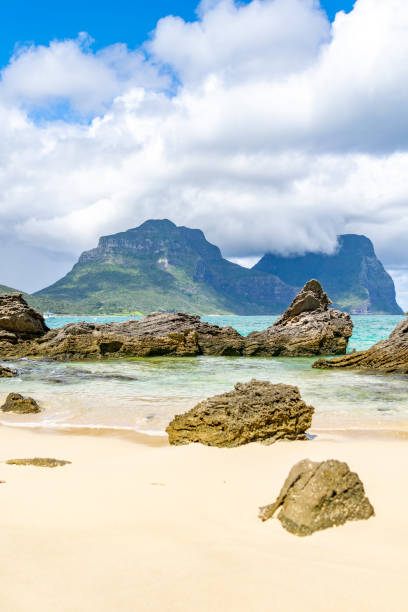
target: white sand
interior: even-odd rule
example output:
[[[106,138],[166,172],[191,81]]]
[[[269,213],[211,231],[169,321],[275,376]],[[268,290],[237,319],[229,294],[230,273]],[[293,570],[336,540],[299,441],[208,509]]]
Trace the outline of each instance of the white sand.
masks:
[[[0,610],[5,612],[204,611],[342,611],[404,611],[408,609],[406,589],[408,564],[408,441],[403,439],[343,438],[327,434],[308,442],[289,442],[266,446],[254,444],[234,449],[220,449],[198,446],[170,447],[162,442],[155,446],[107,436],[52,434],[0,427],[0,459],[41,456],[72,460],[72,465],[53,469],[0,465],[0,478],[7,481],[0,486],[1,540],[1,573]],[[263,523],[257,518],[258,506],[273,502],[290,468],[296,461],[307,458],[345,460],[360,474],[377,517],[299,538],[286,532],[277,519]]]

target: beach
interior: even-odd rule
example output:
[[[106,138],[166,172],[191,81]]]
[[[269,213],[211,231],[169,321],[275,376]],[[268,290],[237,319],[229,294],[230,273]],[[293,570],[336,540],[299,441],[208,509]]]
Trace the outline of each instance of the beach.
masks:
[[[281,442],[268,446],[256,443],[236,448],[213,448],[196,445],[170,447],[164,437],[146,437],[135,434],[91,433],[86,430],[70,433],[0,426],[1,460],[26,457],[53,457],[72,461],[71,465],[51,469],[0,464],[0,478],[6,482],[0,485],[2,535],[2,583],[0,607],[8,612],[31,611],[187,611],[264,610],[295,611],[346,611],[405,610],[408,534],[406,514],[408,495],[404,480],[408,469],[407,441],[405,432],[352,432],[310,430],[317,437],[303,442]],[[259,507],[274,501],[293,463],[308,457],[314,460],[333,458],[346,461],[360,476],[377,515],[366,521],[352,522],[301,538],[286,532],[276,518],[262,523],[257,516]]]

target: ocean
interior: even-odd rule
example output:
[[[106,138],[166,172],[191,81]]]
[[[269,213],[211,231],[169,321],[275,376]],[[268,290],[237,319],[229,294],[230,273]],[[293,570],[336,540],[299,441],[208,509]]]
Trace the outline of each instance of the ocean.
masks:
[[[157,357],[87,362],[63,363],[22,359],[11,365],[20,371],[17,378],[0,380],[0,401],[10,392],[17,392],[34,397],[44,410],[39,415],[2,415],[0,421],[3,425],[63,429],[87,428],[102,429],[132,430],[154,435],[164,435],[165,428],[174,414],[184,412],[206,397],[232,389],[236,381],[245,382],[253,378],[297,385],[304,400],[316,407],[312,430],[371,429],[401,429],[408,423],[407,377],[399,375],[370,374],[354,371],[329,371],[312,369],[313,358],[203,357],[192,358]],[[348,350],[361,350],[386,337],[404,317],[398,316],[354,316],[353,321],[355,326]],[[207,316],[202,319],[222,326],[230,325],[244,335],[252,331],[264,329],[274,321],[276,317],[258,316]],[[131,317],[51,317],[46,320],[49,327],[54,328],[76,321],[109,322],[129,319]]]

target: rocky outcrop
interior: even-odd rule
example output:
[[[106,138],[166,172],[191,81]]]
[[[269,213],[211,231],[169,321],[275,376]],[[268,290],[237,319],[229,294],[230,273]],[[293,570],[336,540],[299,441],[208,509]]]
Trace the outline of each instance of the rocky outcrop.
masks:
[[[7,378],[14,377],[18,375],[16,371],[8,368],[6,367],[0,366],[0,378]]]
[[[154,356],[165,355],[172,356],[219,355],[241,355],[245,340],[240,334],[230,327],[223,328],[200,321],[200,317],[178,313],[154,313],[138,321],[131,320],[124,322],[104,324],[84,323],[72,323],[61,328],[50,331],[42,337],[29,342],[23,342],[16,345],[0,346],[0,355],[16,357],[46,357],[60,360],[79,359],[94,359],[105,357]]]
[[[285,482],[277,499],[273,504],[260,508],[260,518],[264,521],[272,517],[280,507],[280,511],[278,517],[284,528],[290,532],[300,536],[310,535],[316,531],[343,524],[347,521],[354,520],[367,519],[374,515],[374,509],[365,494],[363,484],[356,473],[351,472],[347,464],[336,460],[329,460],[321,462],[313,462],[307,459],[296,464],[291,470]]]
[[[197,442],[210,446],[233,447],[256,441],[271,443],[279,439],[302,440],[306,439],[305,433],[311,424],[314,408],[303,401],[297,387],[281,384],[272,384],[266,381],[253,380],[247,383],[237,383],[233,391],[212,397],[201,402],[185,414],[176,416],[166,429],[170,444],[179,445]]]
[[[28,305],[22,295],[18,293],[0,295],[0,346],[3,344],[14,344],[43,336],[48,330],[43,317],[40,313]]]
[[[311,356],[321,354],[333,355],[345,353],[349,339],[352,333],[353,325],[349,314],[328,308],[331,302],[318,281],[313,279],[309,281],[295,298],[290,306],[277,320],[272,326],[261,332],[253,332],[247,336],[244,355],[274,356],[278,355],[287,356]]]
[[[9,465],[28,466],[45,467],[52,468],[66,465],[71,463],[70,461],[51,458],[37,458],[19,459],[10,459],[5,462]]]
[[[317,281],[309,281],[287,310],[274,325],[263,332],[255,332],[245,338],[231,327],[221,327],[204,322],[197,316],[180,313],[153,313],[138,321],[134,320],[104,324],[82,322],[69,324],[59,329],[48,330],[41,315],[30,307],[19,294],[0,297],[0,321],[9,321],[8,330],[0,328],[0,358],[43,357],[61,360],[78,359],[95,359],[104,357],[224,355],[228,356],[251,355],[299,355],[338,354],[345,352],[352,325],[349,315],[328,309],[330,301]]]
[[[36,401],[32,398],[28,397],[24,397],[20,394],[16,393],[10,393],[7,397],[5,402],[0,408],[1,411],[5,412],[9,412],[17,414],[39,413],[41,410],[39,406]]]
[[[331,368],[349,368],[384,371],[390,373],[395,372],[408,374],[408,319],[404,319],[395,329],[387,339],[380,341],[367,350],[352,353],[342,357],[336,358],[330,360],[320,359],[313,364],[314,368],[328,369]]]

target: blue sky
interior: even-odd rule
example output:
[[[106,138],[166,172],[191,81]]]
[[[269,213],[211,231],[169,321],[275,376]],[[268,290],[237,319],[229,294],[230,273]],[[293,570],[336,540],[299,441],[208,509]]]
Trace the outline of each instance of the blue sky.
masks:
[[[5,65],[12,54],[16,44],[32,43],[37,44],[48,44],[51,39],[75,38],[80,31],[87,31],[95,40],[95,49],[119,42],[126,42],[130,48],[137,47],[146,40],[149,32],[153,30],[159,19],[170,14],[180,16],[189,21],[195,19],[198,0],[156,0],[152,2],[143,2],[131,0],[73,0],[66,2],[56,2],[56,0],[15,0],[2,3],[0,31],[0,65]],[[331,20],[338,10],[350,11],[355,0],[322,0],[321,4],[328,14]]]

